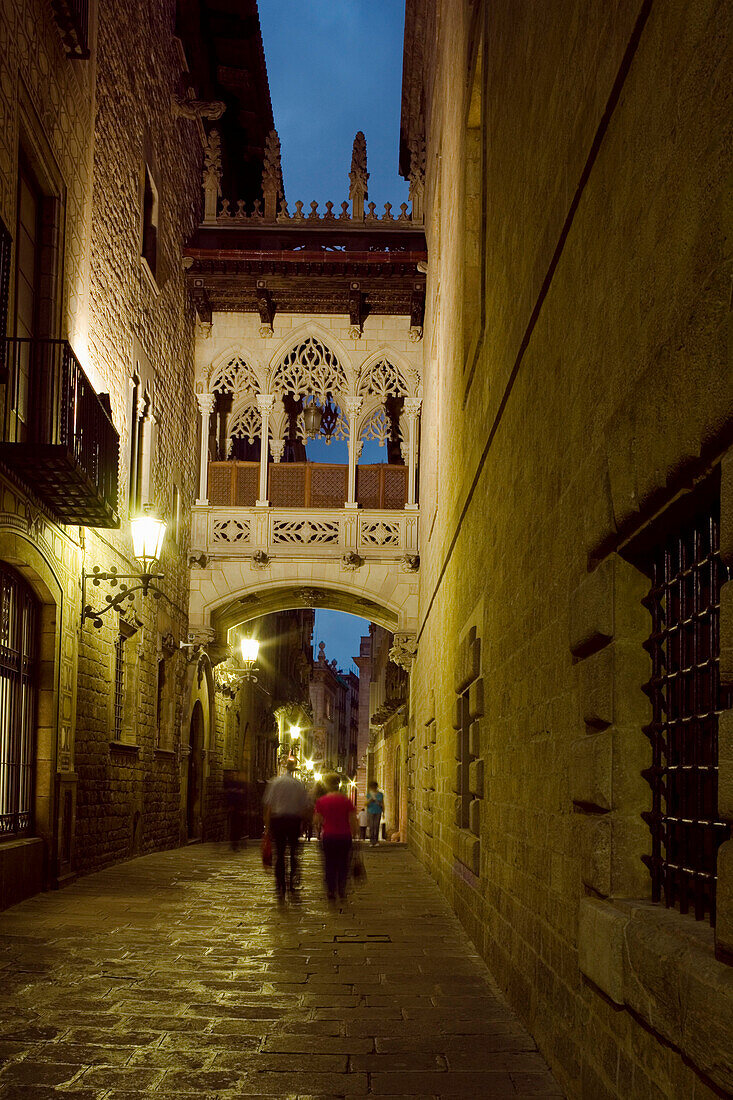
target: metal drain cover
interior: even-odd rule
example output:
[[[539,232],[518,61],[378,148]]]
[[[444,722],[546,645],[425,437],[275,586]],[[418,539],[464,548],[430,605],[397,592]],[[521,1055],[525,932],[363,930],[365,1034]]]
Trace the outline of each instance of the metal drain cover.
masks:
[[[364,934],[347,934],[334,936],[334,942],[348,944],[389,943],[393,942],[388,934],[366,933]]]

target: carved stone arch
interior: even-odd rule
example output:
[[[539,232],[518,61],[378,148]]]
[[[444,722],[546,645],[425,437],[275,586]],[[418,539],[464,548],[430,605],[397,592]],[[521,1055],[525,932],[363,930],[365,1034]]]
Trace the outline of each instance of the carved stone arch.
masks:
[[[377,421],[380,417],[388,422],[386,415],[384,401],[381,397],[373,395],[367,395],[364,399],[357,427],[357,440],[361,440],[365,438],[365,432],[370,431],[370,439],[374,437],[372,430],[377,427]]]
[[[383,399],[387,395],[413,397],[419,394],[421,383],[420,372],[401,355],[385,345],[365,358],[358,370],[357,393],[361,396],[377,396]],[[383,363],[387,369],[379,370]]]
[[[239,401],[235,401],[227,422],[227,438],[244,438],[251,444],[261,439],[262,429],[262,415],[255,398],[250,394],[243,394]]]
[[[262,392],[266,371],[250,352],[234,344],[218,355],[210,364],[206,373],[206,384],[209,392],[220,392],[238,394]]]
[[[317,340],[335,356],[345,375],[345,386],[337,392],[343,394],[354,392],[354,385],[356,377],[351,355],[341,342],[329,331],[322,326],[312,323],[308,323],[293,331],[281,342],[269,360],[267,374],[268,392],[274,392],[273,382],[278,368],[287,355],[295,348],[309,338]]]

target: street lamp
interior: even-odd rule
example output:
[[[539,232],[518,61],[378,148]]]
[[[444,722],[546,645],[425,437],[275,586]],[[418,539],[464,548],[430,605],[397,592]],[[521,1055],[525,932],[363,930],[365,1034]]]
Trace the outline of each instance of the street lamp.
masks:
[[[257,682],[257,677],[254,673],[259,650],[260,643],[256,638],[250,637],[242,637],[240,644],[241,653],[244,666],[244,679],[254,682]]]
[[[108,572],[103,572],[96,565],[91,573],[82,571],[82,623],[89,617],[96,628],[103,626],[102,616],[112,609],[119,609],[125,601],[132,600],[135,593],[140,590],[145,597],[151,589],[156,598],[163,593],[152,581],[161,578],[163,574],[155,571],[160,559],[167,524],[149,512],[131,518],[130,524],[134,555],[140,562],[141,570],[140,574],[121,574],[112,566]],[[115,595],[106,594],[106,605],[99,610],[86,603],[86,590],[89,579],[97,588],[104,579],[113,588],[120,584],[120,591]],[[131,585],[122,582],[132,580],[138,582]]]

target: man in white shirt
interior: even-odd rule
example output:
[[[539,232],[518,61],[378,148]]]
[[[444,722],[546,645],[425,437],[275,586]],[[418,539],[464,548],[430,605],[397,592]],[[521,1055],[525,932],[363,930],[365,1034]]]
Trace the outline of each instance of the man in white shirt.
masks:
[[[297,766],[296,759],[287,758],[284,773],[268,782],[263,798],[265,827],[270,834],[275,848],[275,872],[276,892],[278,900],[283,901],[286,893],[286,849],[290,848],[290,887],[291,893],[299,887],[299,840],[303,820],[308,810],[308,795],[305,786],[297,780],[293,774]]]

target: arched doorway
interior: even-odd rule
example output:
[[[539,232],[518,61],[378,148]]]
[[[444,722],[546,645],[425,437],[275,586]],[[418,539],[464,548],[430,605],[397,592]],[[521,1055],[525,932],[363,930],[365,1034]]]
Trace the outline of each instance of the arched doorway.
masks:
[[[35,720],[37,701],[38,627],[39,611],[36,599],[23,578],[5,563],[0,563],[0,839],[32,835],[34,827],[35,769]]]
[[[188,839],[197,839],[201,832],[201,804],[204,734],[204,716],[201,702],[197,700],[193,708],[190,725],[186,816]]]

